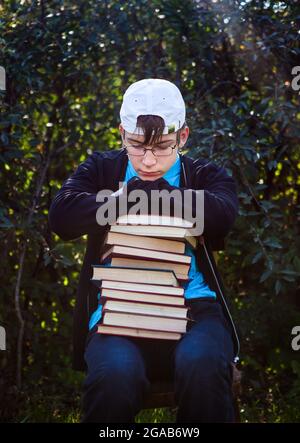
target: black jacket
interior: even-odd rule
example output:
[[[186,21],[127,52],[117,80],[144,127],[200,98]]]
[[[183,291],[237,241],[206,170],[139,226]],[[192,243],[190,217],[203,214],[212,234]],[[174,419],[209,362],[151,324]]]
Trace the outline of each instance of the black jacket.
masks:
[[[73,322],[73,368],[79,370],[86,370],[86,365],[83,357],[90,315],[97,307],[97,297],[98,289],[90,280],[92,273],[92,264],[98,263],[107,227],[97,224],[96,213],[101,203],[96,202],[96,193],[102,189],[109,189],[114,192],[119,189],[119,185],[124,179],[128,161],[125,149],[111,151],[95,152],[79,165],[77,169],[64,183],[52,202],[49,212],[49,218],[50,228],[65,241],[72,240],[88,233],[86,251],[80,276]],[[204,242],[199,244],[196,250],[196,256],[198,267],[210,289],[216,292],[218,300],[222,305],[226,317],[231,327],[235,348],[236,361],[238,359],[239,343],[237,332],[228,308],[223,283],[217,269],[212,251],[224,249],[224,238],[231,228],[238,212],[238,203],[235,180],[227,174],[225,170],[206,160],[200,159],[194,160],[185,155],[180,154],[181,165],[180,190],[189,189],[204,189],[204,230],[203,234]]]

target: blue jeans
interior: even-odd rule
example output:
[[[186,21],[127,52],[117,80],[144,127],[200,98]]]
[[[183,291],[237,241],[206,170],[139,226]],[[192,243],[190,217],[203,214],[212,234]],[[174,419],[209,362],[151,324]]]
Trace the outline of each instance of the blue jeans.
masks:
[[[234,422],[234,412],[232,390],[232,374],[231,365],[234,355],[232,338],[229,325],[224,316],[221,305],[213,298],[186,300],[186,305],[190,307],[190,315],[196,322],[190,322],[187,332],[177,341],[107,335],[95,333],[96,326],[88,335],[85,353],[85,359],[88,368],[87,375],[83,384],[82,409],[83,414],[82,422],[114,423],[134,423],[135,417],[143,406],[143,400],[150,386],[150,382],[156,380],[173,380],[175,399],[177,407],[176,423],[191,422],[197,423],[206,422]]]

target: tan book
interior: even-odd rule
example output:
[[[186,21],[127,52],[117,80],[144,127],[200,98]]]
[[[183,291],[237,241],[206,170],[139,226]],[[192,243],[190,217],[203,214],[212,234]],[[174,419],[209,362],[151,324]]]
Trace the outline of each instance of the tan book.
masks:
[[[131,328],[115,326],[106,325],[100,324],[98,327],[98,333],[114,335],[135,337],[155,339],[174,340],[179,340],[182,334],[173,332],[159,331],[155,331],[135,328]]]
[[[103,310],[107,310],[114,311],[131,313],[142,314],[146,314],[165,317],[181,318],[186,318],[188,312],[190,308],[185,306],[177,307],[179,306],[165,306],[157,304],[151,303],[139,302],[135,302],[115,300],[106,299],[103,304]]]
[[[144,225],[116,225],[114,224],[109,227],[111,232],[125,233],[139,236],[160,237],[167,239],[180,239],[185,240],[195,249],[197,245],[197,238],[192,235],[188,228],[172,226],[166,226]]]
[[[175,263],[167,262],[156,261],[139,259],[133,259],[126,257],[111,257],[111,265],[116,266],[132,267],[136,268],[167,269],[173,270],[178,280],[185,281],[189,279],[188,274],[190,265],[184,265]]]
[[[138,248],[114,245],[100,257],[103,262],[106,258],[114,256],[130,256],[135,258],[140,257],[146,260],[155,260],[171,262],[175,263],[190,264],[191,262],[191,256],[187,255],[179,254],[168,253],[159,251],[149,250]]]
[[[135,302],[157,303],[158,304],[178,306],[185,306],[185,300],[183,296],[166,295],[162,295],[153,293],[151,294],[143,292],[123,291],[125,290],[115,289],[101,288],[101,296],[100,300],[105,298],[109,299],[124,300]]]
[[[158,284],[145,284],[141,283],[125,282],[110,280],[105,280],[105,279],[101,281],[100,288],[109,289],[122,290],[132,292],[141,292],[145,294],[150,294],[169,295],[173,297],[184,297],[184,288],[180,287],[162,285]]]
[[[171,253],[184,254],[185,250],[185,245],[184,241],[170,240],[159,238],[133,235],[108,231],[107,235],[104,241],[108,248],[109,245],[118,245],[125,246],[134,247],[153,250],[167,252]]]
[[[137,225],[135,224],[146,225],[172,226],[188,228],[192,228],[194,225],[194,223],[188,220],[186,220],[180,217],[162,215],[140,214],[125,214],[118,217],[115,224],[123,224],[127,225],[130,224]]]
[[[154,269],[139,269],[126,267],[97,265],[92,265],[93,271],[92,280],[114,280],[126,282],[149,284],[155,284],[166,285],[179,286],[179,283],[173,271],[169,270]]]
[[[162,317],[150,315],[142,314],[137,314],[122,312],[109,311],[104,309],[102,319],[102,324],[117,326],[130,327],[153,330],[173,332],[185,333],[187,329],[187,321],[192,319],[187,318],[185,319],[176,319],[168,317]]]

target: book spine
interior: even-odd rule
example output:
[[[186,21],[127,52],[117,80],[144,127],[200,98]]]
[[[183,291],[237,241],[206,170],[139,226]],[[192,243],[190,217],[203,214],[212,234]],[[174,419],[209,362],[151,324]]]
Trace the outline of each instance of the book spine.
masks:
[[[104,305],[103,310],[103,314],[104,316],[105,312],[111,312],[119,314],[122,313],[148,317],[165,318],[163,319],[168,318],[174,320],[188,321],[193,322],[197,322],[193,319],[188,317],[177,318],[179,317],[168,316],[158,315],[152,313],[150,314],[146,313],[142,313],[122,311],[118,311],[113,309],[107,308],[106,309]]]
[[[185,309],[188,311],[192,310],[190,306],[182,305],[175,305],[170,302],[168,303],[162,303],[160,304],[149,301],[142,300],[142,299],[138,301],[134,300],[123,299],[127,303],[131,303],[135,304],[136,303],[140,303],[144,305],[149,305],[149,307],[154,306],[152,305],[158,306],[167,307],[165,308],[172,307],[181,308]],[[110,300],[122,302],[122,299],[120,299],[109,296],[101,295],[101,296],[99,301],[103,306],[106,300]]]

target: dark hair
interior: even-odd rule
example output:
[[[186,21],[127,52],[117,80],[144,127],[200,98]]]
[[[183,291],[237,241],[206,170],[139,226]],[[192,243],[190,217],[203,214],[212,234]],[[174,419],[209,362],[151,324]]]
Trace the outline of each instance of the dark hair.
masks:
[[[165,125],[164,120],[162,117],[155,115],[139,115],[137,119],[137,128],[141,128],[145,137],[142,145],[146,145],[154,144],[162,140],[161,139],[163,134],[163,130]],[[180,131],[186,127],[186,121],[183,125],[177,132],[177,143],[179,143]]]

